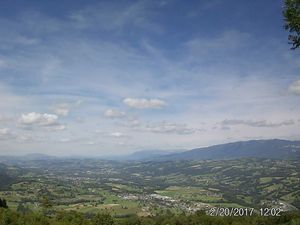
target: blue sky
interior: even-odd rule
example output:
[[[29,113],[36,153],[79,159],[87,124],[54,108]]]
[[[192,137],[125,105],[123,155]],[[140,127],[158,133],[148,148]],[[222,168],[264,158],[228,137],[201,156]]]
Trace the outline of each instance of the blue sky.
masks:
[[[241,140],[269,138],[300,139],[300,64],[299,51],[290,50],[282,16],[283,2],[274,0],[252,1],[215,0],[209,1],[182,1],[176,0],[146,1],[1,1],[0,7],[0,154],[23,154],[35,152],[57,155],[99,155],[122,154],[144,149],[186,149]]]

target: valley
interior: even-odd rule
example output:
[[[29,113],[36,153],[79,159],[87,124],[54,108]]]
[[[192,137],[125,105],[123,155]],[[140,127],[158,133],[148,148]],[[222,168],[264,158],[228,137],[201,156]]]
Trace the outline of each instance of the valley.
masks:
[[[74,210],[85,213],[109,213],[115,217],[127,217],[132,215],[145,216],[163,215],[171,212],[176,214],[185,213],[193,213],[199,210],[207,210],[212,207],[250,207],[256,210],[262,207],[281,208],[285,211],[293,211],[300,208],[300,167],[297,160],[287,160],[248,158],[225,160],[170,161],[161,162],[157,161],[116,161],[96,159],[70,159],[58,158],[54,159],[26,160],[11,161],[1,164],[2,173],[9,177],[9,185],[1,185],[0,198],[6,198],[9,208],[19,211],[39,211],[45,208],[56,211],[63,210],[69,211]]]

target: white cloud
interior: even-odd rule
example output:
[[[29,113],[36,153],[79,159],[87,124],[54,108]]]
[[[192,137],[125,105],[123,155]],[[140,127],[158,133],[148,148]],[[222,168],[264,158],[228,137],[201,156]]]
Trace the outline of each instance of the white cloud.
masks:
[[[83,144],[88,145],[95,145],[97,143],[93,141],[89,141]]]
[[[67,129],[67,126],[63,124],[57,124],[54,126],[49,126],[45,128],[49,131],[62,131]]]
[[[196,132],[196,129],[190,128],[185,124],[179,124],[177,123],[165,122],[166,121],[158,123],[152,124],[148,124],[146,127],[146,131],[152,132],[155,133],[170,133],[183,135],[188,134],[192,134]]]
[[[0,128],[0,139],[7,139],[14,138],[16,135],[13,133],[7,128]]]
[[[122,118],[126,116],[126,113],[118,110],[116,109],[107,109],[104,114],[106,116],[104,117],[111,118]]]
[[[50,114],[44,113],[44,114],[33,112],[26,114],[22,114],[18,121],[23,127],[28,128],[36,127],[36,126],[40,127],[44,127],[46,131],[61,131],[66,130],[67,126],[64,124],[59,123],[58,118],[58,116],[54,114]]]
[[[22,134],[20,135],[18,135],[17,140],[21,142],[33,141],[33,137],[28,135]]]
[[[299,123],[292,126],[284,126],[279,129],[259,129],[263,126],[273,127],[289,118],[296,118],[300,108],[293,96],[282,94],[283,87],[286,91],[289,85],[288,80],[299,80],[294,72],[297,68],[293,60],[282,59],[281,53],[289,52],[275,41],[276,46],[272,48],[268,44],[263,48],[253,43],[254,37],[238,31],[229,31],[215,35],[209,35],[205,38],[198,38],[194,35],[185,37],[186,44],[181,41],[177,42],[175,48],[158,48],[153,38],[145,40],[137,32],[136,46],[122,38],[128,35],[128,28],[148,28],[151,21],[157,22],[155,18],[156,8],[147,6],[149,1],[139,1],[141,5],[128,5],[102,4],[71,12],[63,19],[51,18],[42,12],[29,12],[24,16],[16,14],[15,19],[1,20],[1,32],[0,39],[7,37],[0,45],[9,54],[1,56],[0,67],[8,75],[0,77],[0,112],[11,117],[22,112],[48,112],[59,116],[55,125],[40,125],[42,122],[31,122],[24,118],[27,124],[21,123],[25,137],[19,139],[28,139],[28,135],[32,135],[34,143],[39,141],[38,135],[44,136],[41,141],[47,144],[29,146],[24,150],[24,145],[17,145],[15,141],[11,141],[8,147],[20,152],[35,149],[44,149],[50,153],[60,153],[51,143],[62,138],[61,134],[84,138],[89,135],[91,140],[104,138],[103,149],[114,151],[132,151],[133,147],[109,148],[114,144],[128,139],[118,139],[113,137],[123,136],[115,132],[111,137],[110,132],[120,131],[132,138],[130,144],[143,148],[154,145],[160,148],[179,146],[186,148],[222,142],[230,135],[237,139],[242,136],[277,137],[281,135],[294,135],[299,133]],[[144,109],[165,107],[166,103],[169,109],[154,113],[139,109],[139,119],[130,120],[131,109],[121,120],[109,121],[103,118],[105,110],[113,106],[122,109],[118,104],[121,98],[128,107]],[[245,120],[246,125],[226,125],[231,130],[208,129],[218,124],[225,118],[240,118],[241,114],[254,120]],[[85,149],[72,139],[64,146],[66,154],[71,147],[73,152],[90,154],[89,146]],[[113,39],[94,39],[93,33],[108,30]],[[198,123],[205,118],[207,131],[198,138]],[[73,114],[62,119],[69,125],[67,132],[46,132],[50,130],[64,130],[67,126],[60,123],[60,117]],[[72,108],[60,107],[56,110],[53,104],[67,102]],[[269,57],[265,49],[273,49],[277,57]],[[43,40],[48,37],[46,43],[32,40],[33,36]],[[104,154],[97,144],[94,154]],[[108,116],[122,117],[122,113],[108,113]],[[175,123],[154,123],[166,119]],[[263,113],[268,116],[266,121],[262,121],[260,117]],[[163,99],[159,102],[151,101],[151,97]],[[295,85],[291,85],[290,91],[296,94]],[[87,132],[101,129],[98,135]],[[76,35],[86,32],[84,40]],[[153,14],[153,20],[148,16],[150,8]],[[81,103],[80,99],[84,100],[84,107],[78,107]],[[90,139],[84,139],[79,143],[86,142]],[[1,126],[11,128],[6,124]],[[29,84],[24,86],[23,81]],[[292,58],[293,54],[287,53]]]
[[[66,102],[60,103],[58,104],[53,107],[55,115],[56,114],[62,116],[68,116],[72,108],[76,108],[80,107],[83,102],[82,100],[78,99],[78,100],[72,103],[68,103]]]
[[[296,94],[300,94],[300,80],[298,80],[296,81],[290,85],[288,90],[289,90],[290,93]]]
[[[71,106],[69,106],[71,105],[66,103],[62,103],[57,105],[56,106],[54,109],[54,113],[56,113],[58,115],[63,116],[67,116],[69,114]]]
[[[126,135],[120,132],[113,132],[109,134],[111,135],[109,136],[118,138],[125,137],[126,137]]]
[[[141,109],[150,108],[161,108],[165,106],[167,104],[162,100],[158,99],[154,99],[136,98],[125,98],[123,101],[123,103],[132,108],[137,108]]]
[[[84,143],[88,141],[87,138],[83,137],[67,136],[65,137],[59,138],[57,141],[60,143],[69,143],[67,144],[74,143]]]
[[[221,122],[222,126],[226,127],[230,126],[241,125],[245,125],[253,127],[278,127],[292,125],[296,123],[292,120],[288,120],[277,122],[271,122],[264,120],[247,120],[231,119],[227,119]]]
[[[59,142],[64,143],[68,143],[72,141],[72,139],[70,138],[63,138],[59,140]]]
[[[65,108],[57,108],[54,112],[59,115],[63,116],[67,116],[69,113],[69,109]]]
[[[20,120],[19,118],[19,122],[23,125],[32,125],[45,126],[49,126],[56,125],[58,122],[58,116],[54,114],[48,114],[46,113],[42,114],[34,112],[33,112],[26,114],[22,114]]]
[[[138,127],[142,124],[141,123],[138,119],[129,119],[124,125],[124,126],[134,128]]]

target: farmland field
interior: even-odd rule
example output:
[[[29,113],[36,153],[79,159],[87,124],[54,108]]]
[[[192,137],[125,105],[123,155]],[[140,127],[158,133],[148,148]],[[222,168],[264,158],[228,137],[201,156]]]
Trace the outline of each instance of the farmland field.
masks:
[[[134,215],[145,216],[150,215],[163,214],[169,211],[176,213],[192,213],[198,210],[205,210],[213,206],[226,207],[251,207],[258,209],[263,206],[274,207],[281,207],[286,211],[297,210],[300,206],[300,167],[296,160],[270,160],[249,158],[237,160],[214,160],[166,162],[112,161],[96,159],[62,159],[7,162],[1,166],[5,174],[11,177],[11,183],[2,187],[0,193],[0,198],[5,198],[10,208],[16,210],[27,210],[38,211],[43,208],[45,199],[50,202],[52,210],[75,210],[79,212],[88,213],[106,212],[118,217]]]

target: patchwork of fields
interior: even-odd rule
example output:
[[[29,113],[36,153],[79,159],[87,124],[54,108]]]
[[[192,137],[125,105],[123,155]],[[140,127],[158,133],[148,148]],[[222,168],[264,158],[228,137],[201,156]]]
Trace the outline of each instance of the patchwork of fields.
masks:
[[[215,206],[232,207],[252,207],[257,209],[261,207],[281,207],[285,210],[293,210],[300,207],[300,167],[296,160],[277,160],[249,159],[214,161],[210,160],[200,161],[154,162],[122,162],[93,159],[54,159],[52,160],[42,160],[9,162],[1,167],[2,174],[10,177],[9,184],[1,185],[0,197],[5,198],[10,208],[20,211],[29,210],[36,211],[45,207],[45,200],[53,210],[74,210],[86,213],[107,212],[117,217],[124,217],[135,214],[142,216],[162,214],[170,212],[178,213],[183,212],[191,213],[198,210]]]

